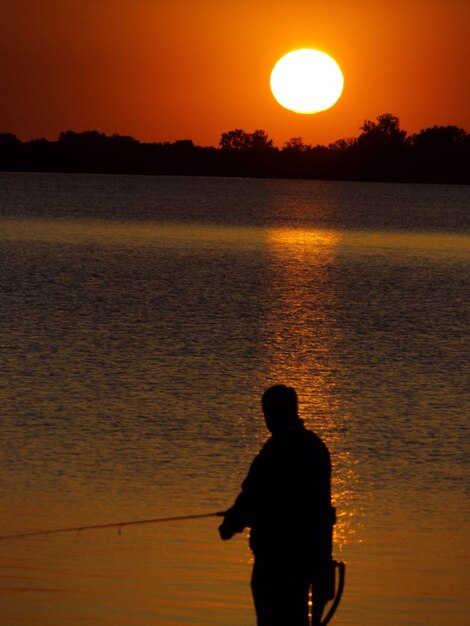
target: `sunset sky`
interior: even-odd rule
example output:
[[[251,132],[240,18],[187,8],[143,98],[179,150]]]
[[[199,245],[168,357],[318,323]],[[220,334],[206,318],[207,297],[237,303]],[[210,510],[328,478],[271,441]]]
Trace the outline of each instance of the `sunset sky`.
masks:
[[[470,130],[470,96],[468,69],[470,58],[470,5],[468,0],[223,0],[0,0],[0,132],[13,132],[22,140],[43,137],[54,140],[62,130],[98,130],[107,134],[131,135],[143,141],[172,141],[189,138],[199,145],[217,145],[222,132],[239,127],[248,132],[263,128],[279,147],[293,136],[301,136],[306,143],[323,144],[345,137],[357,136],[362,122],[389,111],[400,118],[402,127],[412,134],[428,126],[453,124]],[[285,110],[274,100],[269,87],[269,75],[276,61],[288,51],[307,46],[329,53],[341,66],[345,80],[344,94],[332,109],[318,114],[302,115]]]

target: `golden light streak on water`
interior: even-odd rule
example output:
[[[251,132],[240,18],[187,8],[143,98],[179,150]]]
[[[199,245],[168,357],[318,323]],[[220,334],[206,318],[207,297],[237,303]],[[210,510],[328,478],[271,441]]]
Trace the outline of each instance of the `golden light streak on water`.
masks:
[[[337,508],[338,515],[335,530],[335,546],[340,552],[356,530],[358,512],[353,506],[353,494],[357,481],[355,466],[357,462],[344,447],[343,430],[348,418],[347,410],[338,399],[336,379],[330,374],[338,368],[336,362],[336,343],[341,332],[334,315],[337,297],[329,273],[334,262],[337,248],[343,240],[341,234],[320,230],[283,228],[270,230],[268,237],[269,253],[273,267],[272,282],[268,288],[272,295],[273,313],[266,321],[269,333],[274,339],[271,349],[269,376],[273,382],[282,382],[296,388],[299,394],[300,412],[308,427],[317,432],[329,447],[333,465],[333,503]],[[284,318],[286,325],[281,325]],[[312,343],[312,326],[314,339]]]

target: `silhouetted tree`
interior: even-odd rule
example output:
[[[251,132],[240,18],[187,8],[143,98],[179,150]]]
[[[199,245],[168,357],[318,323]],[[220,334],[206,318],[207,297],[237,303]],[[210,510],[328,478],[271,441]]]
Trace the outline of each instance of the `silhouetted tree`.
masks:
[[[258,150],[264,150],[273,148],[273,140],[268,137],[267,133],[263,130],[256,130],[251,134],[249,136],[249,149]]]
[[[40,138],[29,141],[24,144],[24,153],[25,157],[24,161],[25,167],[39,171],[53,171],[58,168],[59,164],[55,157],[56,149],[56,142],[50,142],[44,138]]]
[[[412,136],[411,141],[414,147],[423,150],[430,150],[434,152],[443,152],[452,151],[461,147],[468,141],[469,134],[463,129],[452,125],[446,126],[435,126],[422,130],[418,133]]]
[[[221,167],[220,171],[226,175],[247,176],[275,176],[278,169],[277,159],[278,149],[274,147],[273,142],[264,130],[257,129],[252,133],[247,133],[240,129],[235,129],[222,134],[219,142],[221,158]]]
[[[240,129],[235,129],[221,134],[221,138],[219,143],[219,147],[223,150],[245,150],[249,148],[249,134],[244,131]]]
[[[398,143],[403,143],[406,137],[406,131],[400,129],[399,118],[389,113],[385,113],[377,117],[377,122],[366,120],[360,128],[362,131],[358,141],[383,140],[391,140]]]
[[[329,150],[336,152],[345,152],[352,148],[357,142],[357,138],[343,138],[333,142],[328,145]]]
[[[219,144],[219,147],[224,150],[260,150],[273,148],[273,142],[264,130],[256,130],[252,133],[247,133],[240,129],[235,129],[222,134]]]
[[[470,134],[463,129],[456,126],[450,125],[446,126],[435,126],[422,130],[410,138],[412,149],[412,156],[410,167],[418,180],[428,180],[432,178],[437,182],[468,182],[470,167]]]
[[[13,146],[17,145],[21,143],[15,135],[11,133],[5,132],[4,133],[0,133],[0,144],[2,148],[8,146]]]
[[[23,156],[23,144],[14,134],[5,132],[6,133],[0,133],[0,169],[17,169],[21,163]]]
[[[109,139],[105,134],[94,130],[90,131],[76,132],[69,130],[61,133],[59,137],[59,143],[64,144],[87,145],[93,145],[102,144]]]
[[[385,113],[377,117],[377,122],[366,120],[360,128],[362,132],[352,148],[355,174],[359,179],[382,180],[398,180],[403,178],[407,145],[406,132],[400,128],[399,118],[389,113]]]
[[[111,134],[110,140],[116,144],[131,145],[140,144],[139,140],[138,140],[131,136],[121,135],[117,134],[113,134],[112,136]]]
[[[293,137],[286,141],[282,149],[283,151],[287,151],[304,152],[311,147],[309,144],[304,144],[302,137]]]

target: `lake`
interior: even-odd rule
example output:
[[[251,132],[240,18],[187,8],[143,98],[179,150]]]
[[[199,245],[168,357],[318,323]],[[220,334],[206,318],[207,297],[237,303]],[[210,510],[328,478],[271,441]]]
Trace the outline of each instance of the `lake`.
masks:
[[[346,589],[333,623],[342,626],[465,626],[470,620],[469,532],[470,230],[470,188],[458,186],[176,177],[151,177],[0,173],[0,346],[0,469],[0,535],[53,528],[216,512],[231,505],[251,461],[267,436],[260,410],[260,395],[270,385],[281,381],[298,389],[302,418],[329,446],[333,462],[333,499],[338,512],[334,556],[346,562]],[[162,524],[27,538],[0,542],[0,622],[9,626],[150,626],[254,626],[255,620],[249,586],[251,560],[246,534],[222,543],[217,534],[218,518]]]

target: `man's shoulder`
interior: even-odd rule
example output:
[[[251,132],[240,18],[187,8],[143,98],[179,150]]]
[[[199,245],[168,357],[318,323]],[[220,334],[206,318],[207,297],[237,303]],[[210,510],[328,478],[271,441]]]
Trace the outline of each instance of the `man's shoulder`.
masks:
[[[324,442],[316,433],[309,429],[305,428],[304,431],[304,437],[307,444],[313,448],[318,452],[323,453],[329,455],[329,450]]]
[[[271,436],[264,444],[258,454],[257,458],[275,455],[279,453],[283,453],[287,450],[307,451],[316,455],[329,456],[328,448],[321,438],[313,431],[304,427],[302,427],[284,437],[276,437]]]

